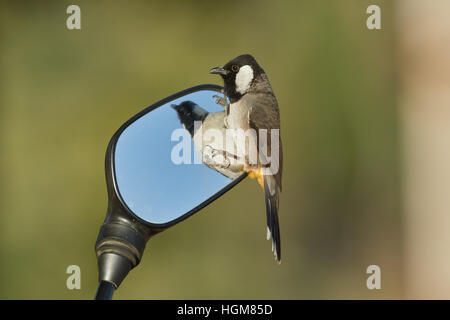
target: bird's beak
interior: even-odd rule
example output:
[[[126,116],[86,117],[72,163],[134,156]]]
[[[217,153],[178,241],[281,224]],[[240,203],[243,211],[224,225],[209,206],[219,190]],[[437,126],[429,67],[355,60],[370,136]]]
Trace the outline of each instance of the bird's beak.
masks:
[[[228,73],[229,72],[222,67],[215,67],[216,68],[212,68],[210,71],[211,74],[218,74],[224,76],[226,76]]]

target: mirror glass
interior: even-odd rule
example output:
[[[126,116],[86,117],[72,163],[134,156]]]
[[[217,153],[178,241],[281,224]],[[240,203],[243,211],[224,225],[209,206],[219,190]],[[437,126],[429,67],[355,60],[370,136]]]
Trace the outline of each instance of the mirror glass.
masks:
[[[164,224],[177,219],[215,194],[241,175],[240,171],[233,171],[225,165],[212,166],[207,154],[214,150],[212,142],[206,146],[194,142],[196,135],[204,123],[210,123],[221,131],[224,127],[225,108],[216,101],[218,96],[223,98],[222,94],[213,90],[200,90],[171,101],[147,113],[132,123],[122,132],[117,141],[114,152],[114,167],[116,183],[122,200],[135,215],[152,224]]]

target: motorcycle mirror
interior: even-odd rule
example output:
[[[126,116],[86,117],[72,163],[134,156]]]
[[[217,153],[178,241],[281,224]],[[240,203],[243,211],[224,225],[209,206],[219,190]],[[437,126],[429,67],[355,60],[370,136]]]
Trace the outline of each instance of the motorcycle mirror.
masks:
[[[108,195],[108,207],[105,221],[101,228],[95,245],[99,274],[99,285],[95,299],[110,299],[130,270],[139,264],[147,242],[152,236],[188,218],[215,200],[245,178],[246,174],[211,165],[206,160],[202,144],[197,144],[196,135],[206,114],[211,114],[222,126],[226,110],[216,102],[223,88],[216,85],[200,85],[174,94],[146,108],[124,123],[111,138],[106,153],[105,166]]]

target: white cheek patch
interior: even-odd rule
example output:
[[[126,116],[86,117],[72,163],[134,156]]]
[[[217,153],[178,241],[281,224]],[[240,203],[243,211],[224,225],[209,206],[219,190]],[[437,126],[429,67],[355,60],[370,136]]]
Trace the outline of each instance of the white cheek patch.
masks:
[[[246,93],[249,88],[254,76],[252,67],[248,65],[245,65],[241,67],[239,71],[236,75],[235,81],[236,87],[236,91],[243,95],[244,94]]]

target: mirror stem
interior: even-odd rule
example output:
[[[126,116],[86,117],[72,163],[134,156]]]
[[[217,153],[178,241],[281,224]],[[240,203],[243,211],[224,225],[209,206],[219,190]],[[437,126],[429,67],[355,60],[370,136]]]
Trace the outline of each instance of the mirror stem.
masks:
[[[114,284],[110,282],[106,281],[100,281],[97,292],[95,298],[95,300],[111,300],[115,289]]]
[[[130,221],[124,218],[117,218],[117,216],[108,214],[105,222],[101,228],[95,247],[98,262],[99,278],[99,286],[96,297],[107,297],[111,298],[113,293],[120,285],[131,269],[138,265],[140,261],[147,242],[151,234],[144,229],[141,224],[134,220]]]

